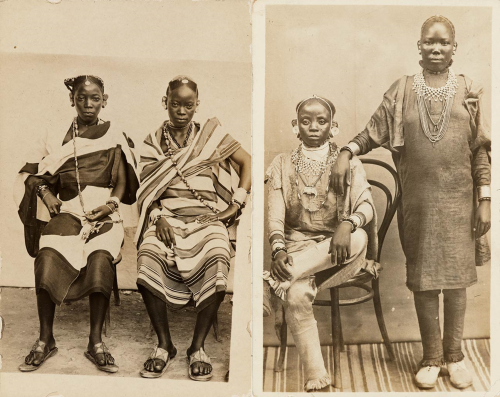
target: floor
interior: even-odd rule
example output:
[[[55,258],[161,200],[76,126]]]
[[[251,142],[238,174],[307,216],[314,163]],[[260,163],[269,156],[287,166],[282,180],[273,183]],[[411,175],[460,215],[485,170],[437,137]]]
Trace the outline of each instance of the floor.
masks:
[[[96,369],[94,365],[84,357],[83,353],[88,344],[88,299],[57,307],[54,329],[57,345],[59,349],[58,354],[48,360],[36,373],[129,377],[139,378],[139,372],[156,342],[156,336],[147,336],[150,324],[141,296],[137,291],[121,291],[121,306],[115,306],[111,299],[111,332],[104,340],[120,368],[118,373],[110,375]],[[38,323],[35,292],[33,288],[1,288],[0,310],[5,326],[0,342],[1,364],[1,372],[18,372],[17,368],[23,361],[38,336]],[[190,307],[174,312],[168,312],[172,339],[178,351],[177,357],[162,378],[175,379],[189,380],[186,353],[194,326],[196,315],[194,308]],[[221,342],[217,342],[212,331],[208,335],[205,348],[212,360],[214,376],[210,382],[224,382],[229,369],[229,360],[232,306],[230,302],[230,295],[226,297],[219,310],[219,329]]]

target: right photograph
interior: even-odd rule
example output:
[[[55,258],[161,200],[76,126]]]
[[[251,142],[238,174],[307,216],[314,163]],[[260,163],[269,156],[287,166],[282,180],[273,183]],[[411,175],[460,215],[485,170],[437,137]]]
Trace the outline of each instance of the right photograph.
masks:
[[[280,5],[265,6],[264,209],[263,273],[263,283],[262,390],[266,392],[430,392],[486,391],[490,390],[490,277],[491,175],[492,7],[317,5]]]

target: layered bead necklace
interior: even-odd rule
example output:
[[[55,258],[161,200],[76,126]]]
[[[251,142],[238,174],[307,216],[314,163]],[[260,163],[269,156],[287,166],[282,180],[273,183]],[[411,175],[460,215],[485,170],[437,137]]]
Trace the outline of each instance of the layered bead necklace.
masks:
[[[182,181],[195,197],[204,205],[211,210],[214,214],[218,214],[221,211],[216,208],[210,204],[193,188],[190,185],[183,173],[178,167],[178,164],[174,157],[175,152],[173,151],[171,139],[181,149],[187,146],[191,133],[194,127],[194,123],[190,123],[182,148],[175,140],[172,135],[170,129],[170,124],[167,120],[163,126],[162,132],[164,137],[167,148],[167,158],[171,160],[174,167],[177,173]]]
[[[295,166],[296,178],[295,182],[297,187],[297,194],[302,206],[309,212],[316,212],[323,207],[327,199],[329,190],[330,183],[327,183],[324,199],[322,200],[317,208],[306,207],[303,202],[303,195],[310,196],[313,200],[318,196],[318,192],[316,188],[317,183],[320,181],[327,168],[329,169],[328,181],[330,179],[331,171],[331,166],[335,161],[338,155],[337,146],[333,143],[329,143],[328,152],[326,156],[323,160],[315,160],[307,158],[303,153],[302,149],[302,145],[297,148],[292,152],[291,159],[292,162]],[[304,176],[315,176],[314,182],[310,184],[305,180]],[[300,192],[299,183],[299,177],[305,187]]]
[[[423,70],[416,74],[414,78],[414,82],[412,88],[417,94],[417,102],[422,128],[424,133],[433,145],[444,137],[449,123],[454,97],[458,88],[458,82],[455,74],[451,68],[448,70],[448,78],[446,84],[442,87],[437,88],[427,86],[424,77]],[[427,101],[431,104],[433,100],[443,102],[443,107],[441,112],[437,121],[432,118]],[[432,125],[432,132],[429,126],[429,120]]]

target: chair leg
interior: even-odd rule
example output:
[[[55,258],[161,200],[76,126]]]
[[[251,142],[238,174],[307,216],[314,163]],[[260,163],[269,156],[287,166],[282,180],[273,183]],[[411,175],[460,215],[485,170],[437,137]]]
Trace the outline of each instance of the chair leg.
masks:
[[[286,320],[284,315],[283,317],[283,322],[280,331],[280,352],[277,365],[275,372],[282,372],[284,368],[284,364],[285,356],[287,345],[287,325]]]
[[[111,332],[110,319],[110,303],[109,301],[108,305],[105,318],[104,327],[104,334],[106,337],[110,336]]]
[[[114,298],[114,302],[115,306],[120,306],[121,304],[121,300],[119,292],[117,277],[117,273],[116,266],[115,267],[115,271],[113,287]]]
[[[212,324],[213,327],[214,337],[217,342],[222,342],[222,339],[219,332],[218,321],[218,313],[216,313]]]
[[[340,363],[341,341],[342,334],[341,327],[340,317],[339,294],[339,288],[330,288],[331,302],[331,314],[332,332],[333,350],[334,372],[334,387],[340,389],[342,388],[342,379]]]
[[[379,279],[374,279],[372,282],[372,286],[374,293],[373,302],[377,320],[379,328],[391,361],[395,361],[395,356],[394,352],[386,327],[383,315],[379,290]]]

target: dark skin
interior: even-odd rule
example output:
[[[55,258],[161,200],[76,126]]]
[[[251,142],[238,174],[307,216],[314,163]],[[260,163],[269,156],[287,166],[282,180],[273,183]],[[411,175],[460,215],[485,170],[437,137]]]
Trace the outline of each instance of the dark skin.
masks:
[[[99,113],[106,103],[108,96],[102,93],[100,87],[93,83],[89,85],[80,84],[73,93],[69,95],[76,109],[79,135],[83,133],[92,125],[97,123]],[[46,349],[51,349],[56,346],[53,334],[53,324],[55,309],[55,304],[51,299],[47,291],[42,289],[37,296],[37,302],[40,325],[40,341],[46,343]],[[102,293],[94,293],[89,295],[90,315],[90,328],[88,350],[92,349],[95,344],[102,342],[102,330],[109,301]],[[116,184],[111,193],[111,197],[117,197],[120,201],[125,192],[126,184],[126,173],[125,164],[121,162],[118,171],[118,176]],[[61,201],[49,191],[44,197],[43,201],[49,211],[51,217],[55,217],[60,213]],[[88,221],[92,222],[104,219],[112,213],[111,209],[104,204],[92,210],[85,214]],[[110,354],[95,356],[99,365],[114,364],[114,359]],[[26,364],[39,365],[41,360],[41,356],[34,356]]]
[[[299,129],[299,139],[306,145],[310,147],[318,147],[324,144],[329,137],[329,133],[331,126],[331,117],[330,110],[323,105],[320,100],[311,99],[304,103],[299,109],[297,120],[292,120],[292,125],[298,125]],[[336,266],[344,263],[350,255],[351,235],[352,228],[351,223],[341,222],[337,228],[331,240],[329,251],[331,258],[332,265]],[[272,277],[280,281],[285,281],[290,279],[291,275],[288,269],[289,266],[293,266],[293,257],[282,250],[276,254],[275,260],[271,264],[270,272]],[[270,240],[271,246],[275,240],[282,238],[278,235],[273,235]]]
[[[447,23],[439,22],[429,23],[423,30],[420,39],[417,43],[422,59],[420,62],[422,67],[427,71],[435,73],[445,72],[449,66],[453,56],[458,46],[451,28]],[[338,194],[343,195],[347,180],[349,169],[349,162],[351,155],[350,151],[345,150],[340,153],[336,162],[332,170],[332,183],[334,191]],[[476,209],[474,219],[473,232],[477,239],[488,232],[491,226],[491,214],[490,201],[480,201]]]
[[[183,143],[199,102],[196,92],[183,85],[176,89],[168,92],[167,107],[169,119],[175,128],[172,132],[174,138],[179,144]],[[177,351],[172,342],[169,328],[167,307],[165,303],[142,286],[138,286],[144,301],[155,332],[158,338],[158,347],[168,351],[170,357],[174,357]],[[224,298],[224,293],[216,293],[215,299],[211,303],[198,313],[191,344],[187,351],[188,356],[204,347],[204,343],[219,307]],[[249,191],[251,186],[251,157],[244,149],[240,148],[230,158],[240,166],[240,179],[239,186]],[[156,224],[156,237],[171,249],[175,249],[176,243],[173,229],[165,218],[160,218]],[[199,216],[196,220],[201,224],[219,221],[224,223],[236,215],[238,209],[237,205],[230,205],[226,210],[216,214],[207,214]],[[193,375],[208,375],[212,370],[210,365],[200,362],[195,362],[192,366]],[[165,364],[162,360],[156,359],[145,366],[146,370],[153,372],[161,372]],[[167,152],[167,145],[162,137],[161,145],[163,152]],[[152,210],[159,208],[159,204],[155,201],[151,206]]]

